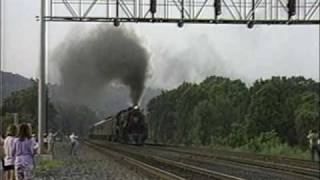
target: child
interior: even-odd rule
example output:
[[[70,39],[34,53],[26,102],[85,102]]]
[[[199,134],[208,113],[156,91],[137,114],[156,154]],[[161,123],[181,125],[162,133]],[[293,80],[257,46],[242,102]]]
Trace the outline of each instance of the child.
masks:
[[[16,180],[31,180],[32,178],[32,173],[34,166],[34,160],[33,158],[36,153],[35,144],[35,143],[31,138],[31,132],[30,128],[28,124],[22,123],[19,127],[19,131],[17,137],[15,141],[13,150],[13,154],[15,158],[15,174]]]
[[[12,153],[13,148],[16,134],[17,129],[15,125],[11,124],[13,125],[9,125],[7,129],[6,138],[5,138],[3,147],[4,149],[4,169],[5,179],[8,180],[13,180],[14,178],[14,156]]]

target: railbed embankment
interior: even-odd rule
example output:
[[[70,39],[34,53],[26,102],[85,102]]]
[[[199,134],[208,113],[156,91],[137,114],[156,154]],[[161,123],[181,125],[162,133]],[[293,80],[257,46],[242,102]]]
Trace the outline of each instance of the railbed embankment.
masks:
[[[103,180],[108,179],[112,180],[114,179],[118,180],[123,179],[130,179],[134,180],[147,179],[132,170],[120,164],[110,157],[107,156],[83,144],[80,145],[79,151],[76,156],[70,156],[70,145],[66,143],[56,143],[55,154],[53,157],[53,160],[42,160],[42,162],[38,162],[35,172],[35,180]]]

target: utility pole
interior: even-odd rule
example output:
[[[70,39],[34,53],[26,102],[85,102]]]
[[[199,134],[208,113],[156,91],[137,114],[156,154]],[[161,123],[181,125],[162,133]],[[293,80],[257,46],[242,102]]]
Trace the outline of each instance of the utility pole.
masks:
[[[4,92],[3,94],[4,89],[3,84],[3,77],[4,73],[2,71],[3,67],[2,67],[4,55],[3,54],[3,23],[4,18],[3,7],[3,0],[0,0],[0,77],[0,96],[1,96],[0,103],[1,108],[0,111],[0,136],[4,135],[3,134],[3,119],[2,114],[4,114],[3,111],[3,98]]]
[[[43,122],[46,122],[46,87],[45,76],[46,50],[46,24],[45,20],[46,10],[46,0],[40,0],[40,5],[41,9],[40,16],[40,49],[39,60],[39,64],[40,70],[39,68],[40,75],[39,73],[38,90],[38,136],[39,148],[38,150],[40,154],[44,152],[43,147]]]

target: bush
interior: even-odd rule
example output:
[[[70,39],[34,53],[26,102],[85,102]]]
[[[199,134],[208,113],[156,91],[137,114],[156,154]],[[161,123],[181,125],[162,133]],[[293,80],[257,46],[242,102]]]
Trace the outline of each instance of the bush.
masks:
[[[277,133],[273,131],[269,132],[267,132],[259,133],[261,134],[257,137],[256,137],[249,139],[249,142],[242,147],[245,149],[247,148],[249,151],[260,152],[266,149],[269,149],[277,146],[281,144],[280,139],[277,135]]]
[[[211,142],[210,147],[216,149],[222,149],[236,151],[245,152],[249,152],[267,155],[277,155],[286,156],[305,159],[310,159],[310,153],[305,149],[299,147],[295,147],[291,146],[286,143],[282,143],[279,137],[275,131],[269,132],[262,132],[259,136],[248,139],[247,142],[241,144],[235,141],[239,140],[239,136],[237,139],[234,135],[230,135],[227,137],[215,137]],[[240,140],[243,142],[243,139]]]

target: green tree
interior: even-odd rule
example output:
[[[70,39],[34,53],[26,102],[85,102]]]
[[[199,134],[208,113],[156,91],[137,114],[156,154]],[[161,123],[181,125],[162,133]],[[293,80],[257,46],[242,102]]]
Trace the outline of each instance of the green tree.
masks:
[[[149,114],[148,114],[151,130],[152,137],[160,141],[165,142],[181,144],[200,144],[205,145],[216,144],[234,147],[247,147],[259,151],[266,147],[277,145],[284,143],[295,145],[306,146],[306,140],[305,136],[308,130],[319,125],[319,82],[301,77],[274,77],[264,80],[257,80],[249,89],[244,83],[239,80],[232,80],[222,77],[212,76],[207,78],[201,84],[184,83],[177,88],[169,91],[165,91],[160,95],[152,99],[148,105]],[[283,144],[284,150],[290,146]]]
[[[72,105],[64,103],[58,102],[56,102],[57,115],[51,119],[49,120],[50,124],[49,123],[50,127],[61,132],[65,134],[69,134],[72,132],[78,133],[76,134],[80,135],[85,135],[88,133],[89,127],[93,124],[98,121],[98,120],[94,111],[83,105]]]
[[[298,135],[297,137],[298,143],[303,145],[307,145],[306,137],[309,130],[311,129],[315,129],[315,130],[319,129],[320,120],[319,113],[319,94],[312,92],[305,92],[299,96],[300,103],[294,112],[295,119],[294,120],[295,125],[295,129]]]
[[[295,120],[297,115],[296,110],[302,102],[301,99],[301,95],[307,92],[317,93],[319,84],[312,80],[301,77],[293,77],[289,78],[283,77],[272,77],[272,79],[256,81],[250,89],[251,99],[246,118],[249,124],[248,134],[252,137],[260,133],[274,131],[277,133],[281,140],[287,142],[292,145],[298,144],[297,137],[302,135],[301,132],[297,132]],[[315,106],[313,109],[318,110]]]
[[[37,128],[37,124],[38,96],[38,90],[37,81],[33,81],[33,85],[31,87],[18,91],[14,92],[7,98],[4,101],[2,109],[2,116],[6,116],[10,119],[9,117],[13,118],[12,114],[14,113],[18,113],[18,117],[20,122],[32,123],[34,132]],[[55,116],[56,115],[56,111],[53,105],[49,99],[48,106],[48,117],[51,118]],[[7,127],[4,124],[3,128]],[[10,114],[12,115],[7,115]]]

